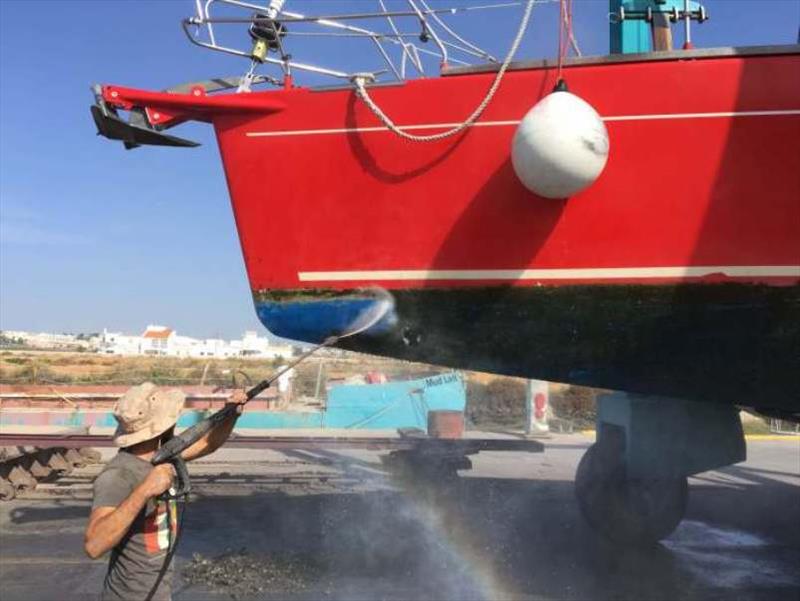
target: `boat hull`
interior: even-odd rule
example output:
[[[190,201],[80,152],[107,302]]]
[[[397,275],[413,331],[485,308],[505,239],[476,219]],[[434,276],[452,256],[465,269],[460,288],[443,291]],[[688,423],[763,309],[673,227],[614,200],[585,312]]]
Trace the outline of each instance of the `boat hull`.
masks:
[[[340,343],[344,348],[398,358],[497,373],[682,398],[800,411],[800,287],[729,283],[563,286],[557,287],[518,287],[428,288],[394,291],[398,323]],[[325,335],[337,326],[328,319],[340,309],[331,310],[330,300],[311,301],[282,299],[279,307],[303,314],[303,320],[284,319],[266,309],[273,303],[264,293],[256,298],[256,309],[265,326],[277,334],[294,339]]]
[[[800,226],[800,54],[794,49],[749,56],[684,55],[688,60],[636,60],[571,66],[565,72],[571,90],[596,107],[609,130],[610,156],[604,173],[591,188],[565,201],[540,198],[522,187],[511,167],[510,149],[515,127],[525,112],[552,89],[556,73],[548,68],[512,69],[482,119],[462,135],[427,144],[412,144],[389,132],[351,90],[313,91],[302,89],[263,93],[286,107],[276,112],[213,115],[256,310],[264,325],[279,336],[318,342],[371,299],[363,290],[378,286],[393,294],[396,309],[368,334],[341,342],[342,347],[451,366],[664,395],[799,411]],[[462,120],[481,99],[495,74],[471,73],[370,89],[373,97],[399,124],[432,134]]]

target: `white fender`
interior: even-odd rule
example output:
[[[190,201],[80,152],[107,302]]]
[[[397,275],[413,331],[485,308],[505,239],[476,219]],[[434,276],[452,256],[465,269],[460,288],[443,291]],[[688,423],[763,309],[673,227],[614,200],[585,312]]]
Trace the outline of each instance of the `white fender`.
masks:
[[[592,106],[574,94],[564,91],[556,91],[547,96],[530,109],[517,128],[513,141],[512,152],[512,163],[516,175],[527,189],[542,197],[558,199],[569,198],[591,185],[599,176],[606,165],[609,149],[608,134],[604,123]]]

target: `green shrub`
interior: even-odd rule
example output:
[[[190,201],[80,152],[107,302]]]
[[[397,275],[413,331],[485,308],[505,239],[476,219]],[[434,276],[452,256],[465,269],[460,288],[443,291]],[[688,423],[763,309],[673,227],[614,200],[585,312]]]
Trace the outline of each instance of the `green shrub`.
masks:
[[[490,426],[495,425],[509,427],[523,427],[525,417],[525,407],[526,381],[516,378],[497,378],[486,384],[469,379],[467,383],[467,401],[466,416],[470,423],[474,425]]]
[[[589,428],[594,426],[596,417],[596,398],[598,394],[604,392],[598,389],[576,386],[566,386],[561,390],[550,395],[550,406],[553,413],[558,418],[571,422],[575,428]]]

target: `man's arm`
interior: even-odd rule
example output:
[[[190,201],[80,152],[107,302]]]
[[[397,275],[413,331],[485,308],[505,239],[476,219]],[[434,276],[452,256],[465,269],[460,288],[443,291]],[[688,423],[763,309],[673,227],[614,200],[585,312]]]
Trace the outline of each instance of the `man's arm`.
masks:
[[[115,507],[104,506],[93,509],[85,533],[84,550],[91,559],[97,559],[121,541],[142,509],[150,498],[159,495],[171,486],[174,474],[174,470],[171,464],[164,464],[155,467],[148,475],[119,506]]]
[[[247,402],[246,392],[241,390],[237,390],[230,397],[226,406],[231,405],[238,405],[237,412],[229,417],[213,429],[191,446],[184,450],[181,455],[185,461],[190,461],[211,454],[226,442],[230,435],[243,407],[243,404]]]

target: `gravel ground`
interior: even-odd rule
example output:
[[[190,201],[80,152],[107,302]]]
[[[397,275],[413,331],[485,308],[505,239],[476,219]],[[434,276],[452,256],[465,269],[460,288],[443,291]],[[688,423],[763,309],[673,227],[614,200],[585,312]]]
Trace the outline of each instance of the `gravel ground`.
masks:
[[[306,590],[312,585],[318,585],[322,577],[318,560],[312,556],[297,555],[281,553],[261,554],[253,554],[244,549],[212,557],[206,557],[196,552],[181,573],[186,584],[204,586],[216,592],[226,593],[235,599],[248,598],[268,591],[280,594],[292,594]]]

